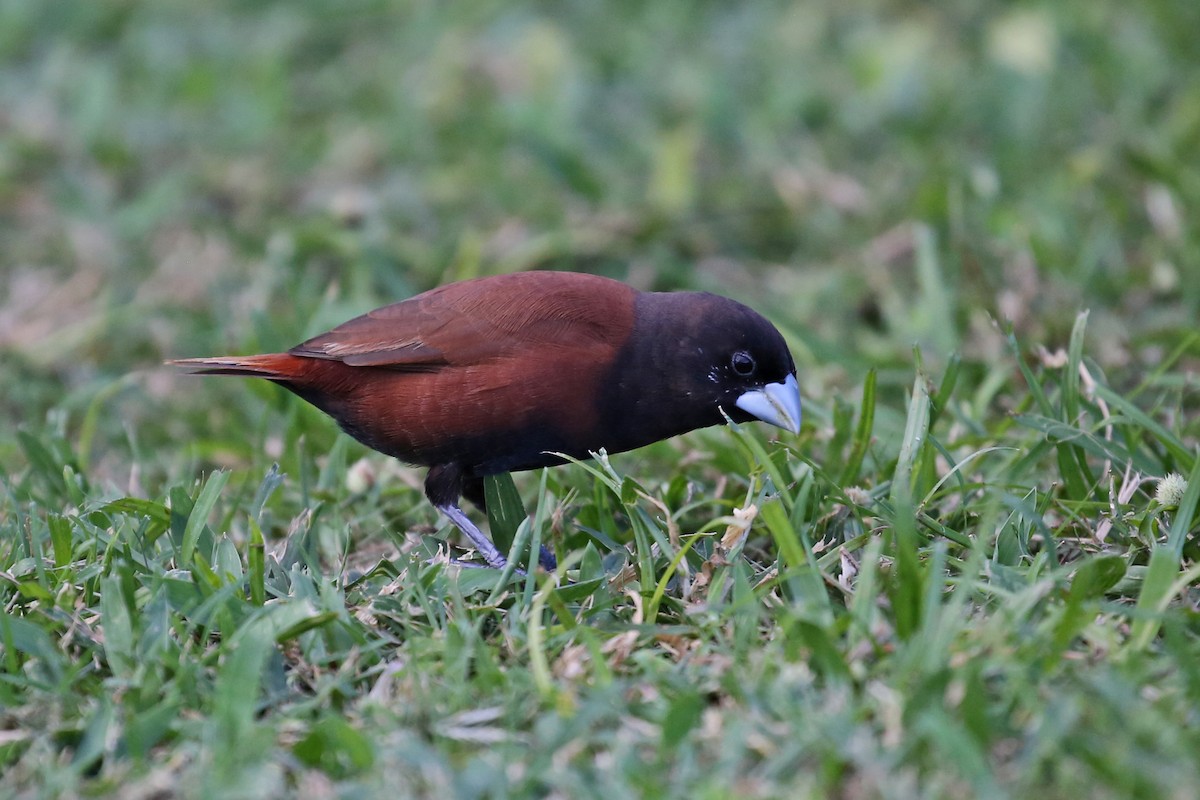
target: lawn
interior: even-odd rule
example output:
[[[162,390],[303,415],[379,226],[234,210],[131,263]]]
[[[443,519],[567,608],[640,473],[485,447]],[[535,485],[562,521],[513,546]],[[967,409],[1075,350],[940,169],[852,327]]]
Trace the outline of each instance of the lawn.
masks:
[[[0,2],[0,797],[1193,798],[1200,783],[1200,65],[1196,0],[672,3],[243,2]],[[710,428],[633,452],[496,481],[493,489],[528,511],[489,520],[499,540],[550,543],[562,568],[523,576],[445,564],[462,541],[421,496],[421,472],[362,448],[316,410],[266,382],[178,376],[164,358],[279,351],[371,308],[459,278],[529,269],[592,271],[650,290],[713,290],[755,307],[783,330],[797,362],[806,418],[799,436],[753,424]]]

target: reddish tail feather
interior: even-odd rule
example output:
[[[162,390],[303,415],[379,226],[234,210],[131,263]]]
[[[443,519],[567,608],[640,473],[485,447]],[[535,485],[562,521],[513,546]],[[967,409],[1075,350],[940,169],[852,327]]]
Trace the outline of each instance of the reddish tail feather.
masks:
[[[190,374],[209,375],[225,375],[264,378],[270,380],[286,380],[298,377],[302,372],[306,359],[288,354],[266,354],[262,355],[217,357],[183,359],[167,361],[168,365],[180,367]]]

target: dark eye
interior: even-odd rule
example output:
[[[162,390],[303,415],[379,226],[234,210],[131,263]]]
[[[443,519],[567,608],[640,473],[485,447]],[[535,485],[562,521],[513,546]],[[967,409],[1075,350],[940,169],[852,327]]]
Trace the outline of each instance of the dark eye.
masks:
[[[735,373],[744,377],[753,374],[756,368],[756,363],[752,356],[746,351],[739,351],[733,354],[731,361],[732,366]]]

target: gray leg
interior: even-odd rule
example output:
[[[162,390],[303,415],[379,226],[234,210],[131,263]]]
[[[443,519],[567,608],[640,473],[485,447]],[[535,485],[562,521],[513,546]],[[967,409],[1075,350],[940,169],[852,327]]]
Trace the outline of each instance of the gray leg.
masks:
[[[494,568],[502,569],[507,565],[507,560],[498,550],[488,537],[477,528],[456,504],[437,505],[438,510],[447,516],[454,525],[467,536],[489,565]]]

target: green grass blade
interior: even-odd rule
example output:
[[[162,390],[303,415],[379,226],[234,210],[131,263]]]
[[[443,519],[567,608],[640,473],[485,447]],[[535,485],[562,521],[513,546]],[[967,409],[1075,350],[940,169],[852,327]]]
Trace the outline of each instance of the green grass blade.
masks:
[[[919,627],[924,590],[924,578],[919,564],[918,551],[920,542],[916,528],[916,511],[913,500],[912,487],[918,457],[923,452],[929,424],[930,404],[926,380],[921,368],[920,355],[917,351],[916,356],[917,368],[898,460],[892,477],[891,502],[892,539],[896,568],[889,582],[897,632],[902,638],[907,638],[915,633]]]
[[[1194,459],[1191,472],[1187,479],[1187,487],[1175,512],[1168,535],[1166,546],[1178,561],[1182,556],[1184,545],[1196,519],[1196,513],[1197,507],[1200,502],[1200,455]]]
[[[247,554],[247,564],[249,576],[249,598],[251,603],[257,606],[262,606],[265,602],[266,595],[265,586],[265,541],[260,525],[254,517],[250,517],[248,523],[250,530],[250,537]]]
[[[1137,652],[1145,650],[1157,634],[1160,627],[1162,606],[1170,597],[1170,590],[1179,572],[1180,560],[1169,547],[1159,546],[1152,551],[1149,566],[1146,572],[1135,608],[1136,614],[1126,646],[1126,652]]]
[[[501,553],[510,553],[518,528],[527,516],[521,499],[511,475],[507,473],[486,476],[484,480],[485,499],[492,541]]]
[[[874,427],[875,412],[877,400],[876,392],[877,370],[871,368],[865,376],[861,403],[859,421],[852,440],[850,455],[839,479],[839,486],[848,486],[857,480],[865,456],[870,446]]]
[[[229,472],[218,470],[211,474],[200,492],[188,516],[184,530],[180,554],[180,566],[185,568],[192,563],[196,545],[207,522],[208,517],[229,477]]]
[[[1149,431],[1167,450],[1180,468],[1186,472],[1192,469],[1198,458],[1177,436],[1121,395],[1102,384],[1096,387],[1096,395],[1117,410],[1137,427]]]

